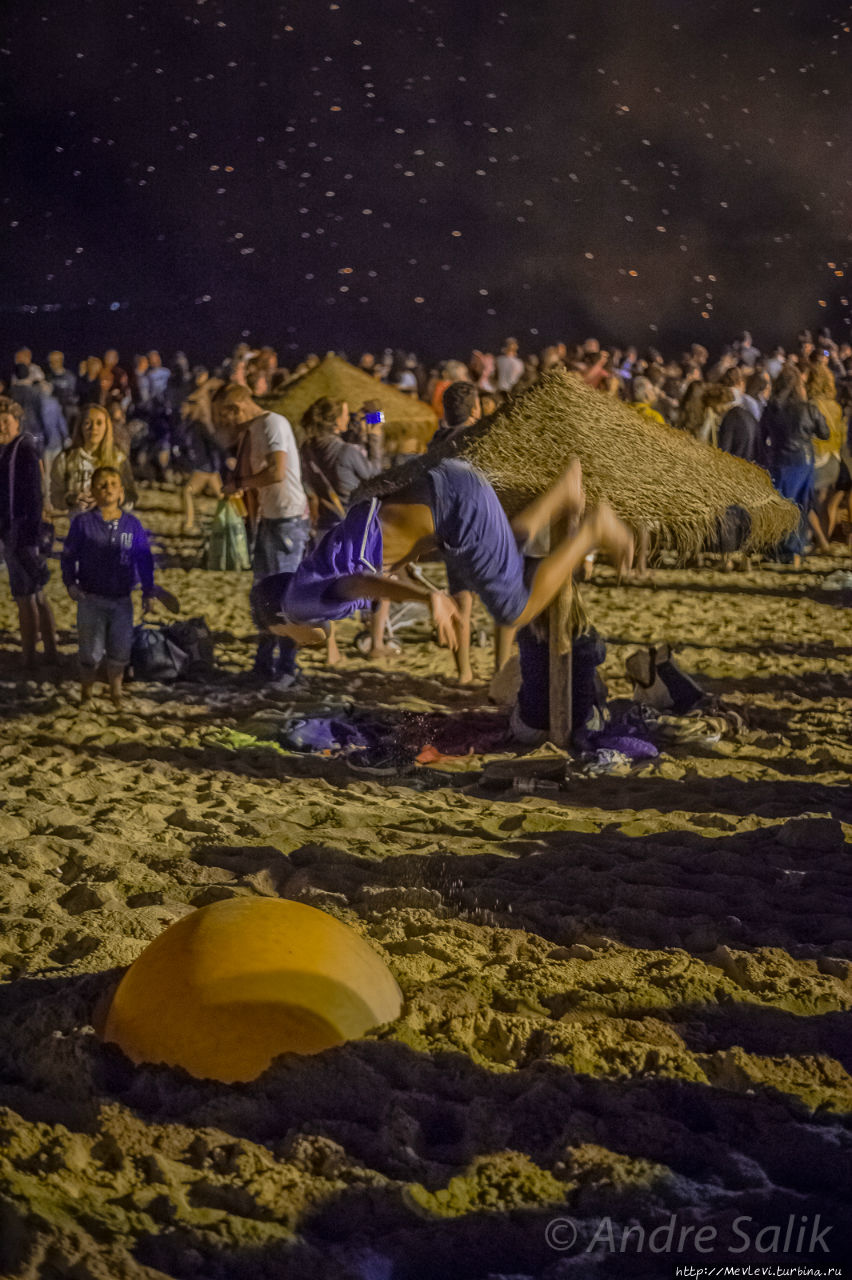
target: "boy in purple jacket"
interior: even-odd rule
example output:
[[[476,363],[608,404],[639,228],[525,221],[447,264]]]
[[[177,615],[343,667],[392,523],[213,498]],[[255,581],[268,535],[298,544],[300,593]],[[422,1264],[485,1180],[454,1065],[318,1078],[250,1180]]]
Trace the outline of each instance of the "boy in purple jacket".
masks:
[[[133,634],[133,606],[131,594],[137,583],[142,585],[143,611],[147,611],[152,597],[159,594],[154,582],[154,565],[146,531],[136,516],[122,510],[124,494],[120,473],[115,467],[102,466],[92,474],[91,491],[96,507],[73,517],[61,558],[62,577],[69,594],[77,603],[78,647],[82,703],[89,702],[99,663],[105,657],[111,699],[116,707],[120,707],[124,671],[129,661]]]

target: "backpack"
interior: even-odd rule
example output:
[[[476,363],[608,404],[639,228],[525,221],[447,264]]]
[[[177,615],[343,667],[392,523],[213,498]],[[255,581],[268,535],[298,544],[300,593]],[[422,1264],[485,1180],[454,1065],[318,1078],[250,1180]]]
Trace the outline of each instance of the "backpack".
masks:
[[[134,628],[130,662],[135,679],[163,681],[167,682],[179,679],[189,671],[190,659],[186,652],[170,639],[166,629],[141,625]]]
[[[206,673],[214,665],[214,647],[211,633],[204,616],[198,616],[193,618],[168,624],[164,629],[166,639],[186,656],[189,674],[194,676]]]

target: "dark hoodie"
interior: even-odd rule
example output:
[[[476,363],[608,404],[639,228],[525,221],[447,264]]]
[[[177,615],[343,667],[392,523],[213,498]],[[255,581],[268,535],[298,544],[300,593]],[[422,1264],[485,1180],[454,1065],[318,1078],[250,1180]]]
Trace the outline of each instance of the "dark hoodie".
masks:
[[[770,450],[770,459],[773,466],[791,466],[814,462],[813,438],[828,439],[830,434],[829,427],[820,411],[811,401],[788,399],[782,402],[770,400],[763,421],[767,428]]]

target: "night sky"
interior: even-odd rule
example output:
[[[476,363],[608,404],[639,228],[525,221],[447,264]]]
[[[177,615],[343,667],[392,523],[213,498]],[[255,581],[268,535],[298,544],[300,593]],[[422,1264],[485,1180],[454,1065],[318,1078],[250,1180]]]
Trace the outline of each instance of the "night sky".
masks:
[[[183,347],[193,359],[219,357],[242,337],[277,345],[285,364],[293,351],[401,346],[438,357],[494,347],[510,333],[528,350],[556,339],[589,336],[667,347],[693,337],[714,347],[750,326],[759,345],[790,339],[801,324],[830,323],[836,337],[848,336],[852,221],[852,6],[823,0],[724,0],[703,4],[690,0],[353,0],[256,0],[6,0],[2,24],[4,286],[0,306],[2,351],[27,341],[39,355],[56,344],[75,357],[114,343],[122,350]]]

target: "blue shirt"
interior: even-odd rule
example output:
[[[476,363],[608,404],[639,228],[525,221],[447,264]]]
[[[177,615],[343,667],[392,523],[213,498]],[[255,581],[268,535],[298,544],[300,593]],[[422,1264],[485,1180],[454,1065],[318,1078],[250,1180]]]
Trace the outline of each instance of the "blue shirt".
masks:
[[[522,613],[529,597],[526,564],[508,520],[493,488],[479,471],[465,460],[448,457],[427,472],[431,493],[431,509],[439,548],[445,560],[451,593],[467,590],[476,592],[496,622],[502,625],[512,624]]]
[[[154,566],[147,533],[139,520],[126,511],[116,520],[107,522],[96,508],[73,517],[64,545],[61,560],[62,577],[66,587],[76,585],[85,593],[114,599],[128,596],[139,582],[145,595],[151,595],[154,587]]]
[[[166,391],[171,377],[170,370],[163,366],[158,366],[153,368],[149,368],[146,375],[147,381],[148,395],[152,398],[165,398]]]

